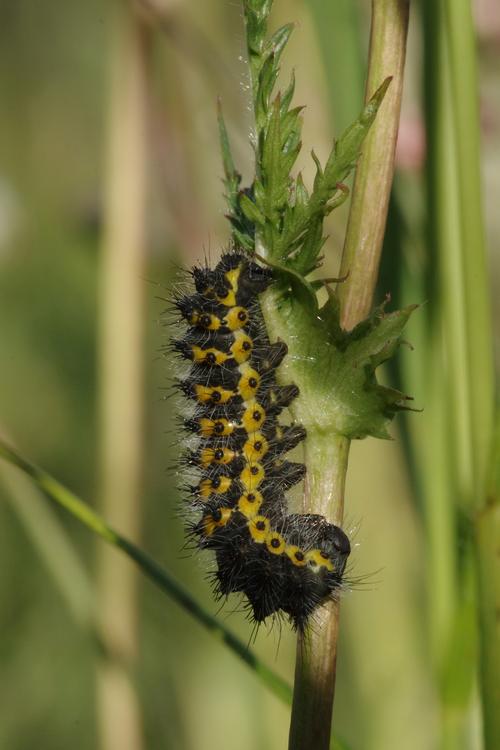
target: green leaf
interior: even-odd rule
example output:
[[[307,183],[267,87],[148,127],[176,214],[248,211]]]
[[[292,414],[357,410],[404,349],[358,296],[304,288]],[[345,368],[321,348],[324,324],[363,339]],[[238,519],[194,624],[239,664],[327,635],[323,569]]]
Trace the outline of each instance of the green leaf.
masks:
[[[255,110],[257,128],[260,129],[264,127],[266,122],[268,113],[270,100],[276,79],[278,74],[278,70],[275,64],[274,56],[271,54],[264,62],[259,72],[258,91],[258,96],[256,100],[256,112]]]
[[[382,305],[351,332],[341,330],[338,303],[335,293],[330,290],[328,301],[319,311],[308,301],[297,297],[295,289],[291,291],[271,289],[262,298],[266,322],[271,329],[271,336],[286,328],[289,354],[282,368],[282,381],[301,383],[301,397],[292,407],[294,417],[303,424],[310,435],[316,432],[339,434],[351,439],[373,436],[381,438],[388,438],[387,425],[397,411],[408,408],[406,396],[401,392],[381,386],[377,381],[375,371],[379,365],[393,355],[400,343],[403,329],[415,305],[386,315]],[[309,284],[311,291],[315,294],[314,288]]]
[[[312,193],[308,202],[307,211],[295,212],[290,210],[285,214],[281,235],[274,240],[273,251],[275,256],[282,259],[291,255],[300,245],[299,240],[308,243],[303,249],[304,256],[296,255],[293,264],[295,269],[305,273],[310,269],[315,267],[315,259],[318,255],[323,243],[317,240],[321,232],[318,223],[322,225],[324,217],[348,198],[348,188],[341,182],[354,167],[361,152],[361,147],[385,94],[392,78],[387,78],[370,100],[356,122],[348,128],[335,144],[324,169],[313,150],[312,157],[316,165],[316,174]],[[298,143],[289,159],[283,157],[286,168],[290,169],[298,156]]]
[[[273,54],[276,62],[278,63],[281,55],[295,27],[294,23],[288,23],[279,28],[270,38],[265,45],[265,51]]]
[[[265,217],[259,210],[254,202],[250,200],[247,195],[243,193],[239,198],[239,204],[244,214],[247,219],[255,224],[263,226],[265,223]]]
[[[284,114],[281,111],[281,140],[283,149],[285,150],[287,142],[292,134],[296,136],[295,145],[300,139],[302,124],[300,114],[305,107],[298,106]]]
[[[295,76],[293,71],[292,71],[289,85],[282,95],[281,98],[281,112],[282,116],[287,112],[294,94],[295,88]]]
[[[300,274],[294,271],[290,266],[284,265],[272,260],[267,259],[255,254],[257,259],[274,270],[278,282],[274,288],[280,288],[280,279],[283,283],[281,287],[286,288],[291,287],[293,291],[295,298],[301,302],[313,315],[317,315],[318,309],[317,297],[315,291],[309,282]]]
[[[323,237],[323,219],[320,217],[311,221],[307,231],[301,241],[301,249],[290,262],[295,271],[305,276],[313,270],[317,264],[316,260],[323,245],[325,240]]]
[[[360,116],[341,136],[335,143],[322,174],[318,171],[315,182],[314,190],[310,200],[311,213],[322,211],[326,204],[337,190],[337,185],[345,179],[354,167],[360,155],[362,145],[375,118],[392,78],[388,76],[367,104]]]
[[[265,215],[274,224],[277,220],[277,212],[286,202],[288,195],[288,170],[284,165],[285,158],[282,153],[280,98],[278,94],[274,103],[263,147],[261,160],[262,180],[266,195],[265,204]]]
[[[238,193],[241,176],[236,170],[231,152],[227,131],[223,116],[221,101],[219,98],[217,110],[220,146],[225,177],[224,182],[226,192],[225,195],[231,213],[236,213],[238,204]]]
[[[233,235],[237,243],[244,249],[250,252],[254,252],[255,244],[254,238],[247,234],[233,227]]]

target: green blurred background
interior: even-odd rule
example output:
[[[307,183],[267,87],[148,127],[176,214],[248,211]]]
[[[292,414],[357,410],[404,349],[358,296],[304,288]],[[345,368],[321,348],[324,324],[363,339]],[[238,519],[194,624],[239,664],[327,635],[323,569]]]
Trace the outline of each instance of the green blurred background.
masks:
[[[9,441],[96,507],[178,576],[211,612],[217,611],[204,575],[211,562],[184,555],[176,475],[166,470],[177,454],[174,402],[163,398],[174,365],[162,352],[167,335],[162,314],[179,269],[208,254],[214,258],[227,241],[215,114],[216,97],[222,98],[236,158],[246,180],[251,178],[250,130],[241,8],[234,0],[151,0],[128,5],[124,2],[1,1],[0,10],[0,431]],[[101,544],[69,517],[51,509],[15,470],[0,465],[0,750],[268,749],[285,747],[290,713],[231,653],[119,559],[119,553],[102,554]],[[354,542],[350,575],[361,580],[344,599],[335,716],[336,730],[353,748],[427,750],[440,747],[441,701],[435,661],[433,576],[418,455],[434,429],[424,387],[429,342],[423,321],[433,302],[436,260],[427,239],[423,86],[425,24],[417,2],[412,9],[405,92],[397,159],[398,167],[378,299],[390,292],[394,302],[425,302],[406,334],[416,347],[386,379],[399,380],[425,410],[395,424],[393,442],[366,440],[353,445],[348,477],[346,527]],[[273,23],[298,22],[283,67],[297,69],[297,103],[306,103],[303,152],[299,164],[307,180],[312,176],[311,147],[324,160],[332,139],[361,109],[368,43],[369,5],[367,1],[276,0]],[[478,1],[475,8],[481,89],[482,169],[495,321],[499,321],[500,90],[498,86],[499,9],[495,2]],[[285,627],[281,634],[263,627],[254,650],[291,682],[293,677],[294,639]],[[348,212],[347,206],[330,216],[326,261],[329,276],[337,270]],[[467,747],[481,747],[474,685],[468,698]],[[144,369],[121,382],[121,343]],[[232,614],[227,623],[246,641],[251,628],[240,614]],[[106,404],[114,392],[122,395],[117,427]],[[119,257],[121,237],[136,238],[137,253]],[[89,620],[101,620],[105,642],[98,645]],[[132,505],[120,518],[121,484]],[[109,586],[114,593],[111,607],[101,605]],[[102,498],[115,486],[112,507]]]

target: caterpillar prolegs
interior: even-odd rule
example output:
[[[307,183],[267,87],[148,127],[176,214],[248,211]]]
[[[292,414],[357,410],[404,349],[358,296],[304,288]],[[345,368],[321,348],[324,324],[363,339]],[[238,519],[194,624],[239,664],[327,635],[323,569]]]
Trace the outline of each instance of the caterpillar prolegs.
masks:
[[[269,343],[257,297],[273,283],[273,273],[235,248],[224,254],[215,268],[196,267],[192,270],[195,292],[177,297],[175,305],[188,327],[183,338],[172,340],[173,348],[192,364],[186,377],[178,382],[179,389],[194,403],[192,415],[183,420],[183,427],[195,436],[193,447],[183,455],[183,462],[195,468],[198,480],[187,492],[196,518],[188,524],[187,535],[197,546],[215,551],[217,569],[213,577],[216,596],[239,592],[245,596],[254,619],[259,622],[272,615],[286,615],[296,629],[304,629],[316,606],[339,590],[350,547],[349,540],[343,531],[319,515],[288,513],[285,492],[304,477],[306,466],[286,459],[285,454],[305,439],[306,431],[301,425],[280,425],[279,414],[300,394],[296,385],[277,385],[275,371],[287,353],[287,345],[281,341]]]

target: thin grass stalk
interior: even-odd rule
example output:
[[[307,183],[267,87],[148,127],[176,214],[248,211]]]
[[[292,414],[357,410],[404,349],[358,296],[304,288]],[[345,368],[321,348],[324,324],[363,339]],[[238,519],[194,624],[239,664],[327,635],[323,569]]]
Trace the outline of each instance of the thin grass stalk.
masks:
[[[329,93],[328,102],[332,119],[336,132],[342,132],[358,116],[360,100],[363,93],[364,75],[364,65],[361,47],[360,28],[360,10],[352,0],[336,0],[336,2],[324,2],[324,0],[310,0],[307,4],[315,26],[322,60],[327,79],[327,84]]]
[[[364,145],[362,156],[358,163],[340,275],[348,274],[347,281],[340,285],[340,296],[343,328],[350,329],[366,316],[371,308],[378,271],[394,167],[394,157],[400,112],[409,12],[408,0],[374,0],[372,7],[372,23],[366,100],[387,76],[392,76],[393,81]],[[336,658],[340,605],[336,602],[324,606],[319,612],[320,627],[314,626],[303,638],[299,635],[289,749],[304,750],[313,746],[318,750],[326,750],[329,744],[336,671]],[[330,522],[342,524],[345,480],[348,460],[349,441],[341,436],[309,436],[307,443],[307,466],[312,475],[305,496],[305,511],[324,514]]]
[[[439,431],[434,431],[431,440],[434,454],[448,459],[438,468],[428,452],[425,473],[429,484],[434,484],[434,491],[424,504],[429,548],[429,609],[434,661],[441,701],[440,748],[458,748],[464,745],[471,686],[471,665],[463,659],[453,662],[454,645],[459,637],[462,589],[463,583],[458,574],[456,496],[472,484],[472,463],[470,417],[468,408],[469,374],[464,335],[465,327],[464,285],[463,268],[461,263],[460,200],[457,188],[458,178],[452,117],[449,72],[447,62],[443,9],[430,2],[426,9],[425,23],[426,41],[426,108],[428,141],[427,192],[429,211],[429,244],[435,258],[438,281],[434,290],[435,303],[431,312],[429,336],[435,339],[437,331],[442,330],[440,349],[429,363],[433,388],[430,392],[429,408],[434,410],[433,422],[439,417]],[[438,596],[440,601],[439,609],[435,611]],[[436,481],[435,470],[442,481]],[[435,581],[434,567],[439,574]]]
[[[498,565],[491,533],[485,534],[484,519],[492,510],[490,533],[495,529],[496,509],[487,502],[485,475],[490,448],[493,401],[491,330],[479,169],[479,136],[474,32],[469,2],[426,4],[425,26],[428,50],[427,101],[429,152],[429,205],[433,217],[431,236],[439,262],[446,365],[441,376],[446,382],[441,389],[447,400],[447,439],[452,455],[448,477],[456,513],[465,514],[468,521],[477,520],[475,537],[480,611],[484,641],[480,647],[482,665],[484,730],[486,747],[495,747],[498,742],[498,705],[491,690],[491,665],[499,662],[499,641],[490,625],[497,599],[491,577]],[[470,623],[472,569],[475,560],[469,551],[464,557],[454,610],[449,613],[448,639],[453,645],[442,660],[443,746],[453,748],[465,743],[469,729],[471,698],[474,686],[477,654],[463,649],[467,638],[475,644],[476,634]],[[474,543],[472,523],[466,545]],[[432,511],[427,522],[434,523]]]
[[[218,640],[224,644],[253,671],[263,684],[281,700],[291,704],[292,694],[290,686],[278,675],[269,668],[241,641],[222,623],[204,609],[190,593],[165,569],[145,552],[112,527],[93,509],[48,473],[33,464],[0,439],[0,457],[26,474],[36,486],[56,505],[63,508],[88,529],[117,550],[123,553],[165,594],[174,601],[212,634]]]
[[[489,458],[492,454],[494,393],[491,314],[481,187],[480,166],[479,94],[477,80],[476,41],[470,0],[446,0],[444,32],[446,39],[455,143],[455,159],[458,166],[457,188],[460,200],[461,262],[464,280],[463,301],[466,312],[464,331],[469,391],[466,405],[469,415],[472,466],[470,486],[464,486],[465,509],[475,518],[476,569],[479,598],[481,634],[480,651],[484,741],[487,750],[497,747],[500,740],[500,725],[498,715],[498,675],[495,689],[492,683],[492,666],[500,664],[500,648],[499,627],[491,627],[491,612],[498,611],[500,571],[499,559],[500,539],[498,496],[495,491],[488,493],[486,478]],[[485,519],[489,522],[486,532]]]
[[[469,376],[461,333],[464,329],[464,316],[462,288],[463,281],[453,255],[460,248],[459,213],[459,199],[455,187],[458,179],[451,126],[449,82],[446,77],[446,55],[443,43],[443,11],[429,1],[424,14],[426,115],[428,151],[427,170],[427,193],[429,224],[429,244],[438,274],[433,273],[439,280],[431,294],[435,300],[430,315],[428,336],[437,346],[429,347],[429,395],[428,408],[432,410],[431,423],[428,427],[432,437],[422,436],[429,447],[423,467],[425,477],[424,486],[433,491],[425,492],[424,505],[429,557],[428,563],[430,628],[433,662],[441,687],[446,666],[446,652],[458,608],[459,590],[456,532],[456,511],[454,496],[464,479],[471,482],[468,412],[464,408],[466,396],[462,388]],[[462,480],[453,473],[458,462]],[[450,377],[450,373],[462,372],[461,379]],[[435,463],[435,456],[440,456],[442,460],[439,466]],[[444,726],[443,745],[446,741],[447,730]]]
[[[95,596],[91,580],[66,533],[60,521],[51,507],[41,501],[40,493],[29,480],[11,467],[5,466],[0,472],[0,483],[5,489],[5,498],[18,518],[29,540],[38,554],[60,595],[63,602],[76,625],[84,631],[92,631],[95,636]]]
[[[500,678],[500,531],[500,412],[497,412],[496,434],[491,455],[491,473],[485,506],[479,512],[476,519],[476,550],[479,580],[480,632],[480,669],[483,703],[483,728],[485,750],[493,750],[500,742]]]
[[[105,180],[106,185],[101,275],[99,352],[101,452],[101,493],[103,511],[113,524],[118,524],[133,540],[140,536],[140,503],[143,454],[143,309],[147,141],[147,66],[150,32],[133,10],[132,5],[115,6],[113,17],[113,36],[110,52],[111,75],[109,97],[108,146]],[[137,583],[135,570],[107,547],[98,547],[98,590],[100,622],[106,651],[98,672],[98,712],[101,749],[141,750],[143,746],[141,710],[135,688],[123,664],[133,663],[137,653]]]
[[[466,321],[467,353],[471,387],[470,416],[473,432],[472,448],[474,475],[475,508],[484,505],[486,476],[492,441],[494,388],[493,371],[491,310],[481,186],[480,159],[479,96],[477,78],[476,40],[470,0],[445,0],[445,20],[444,31],[446,38],[451,94],[451,109],[455,134],[455,157],[458,169],[458,190],[460,198],[460,226],[463,248],[464,295],[467,312]]]

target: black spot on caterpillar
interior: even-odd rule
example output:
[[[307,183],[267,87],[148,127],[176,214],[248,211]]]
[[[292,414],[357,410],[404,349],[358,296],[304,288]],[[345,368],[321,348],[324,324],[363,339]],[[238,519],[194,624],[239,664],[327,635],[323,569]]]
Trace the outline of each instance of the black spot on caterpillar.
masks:
[[[319,604],[339,591],[350,548],[349,540],[342,530],[319,515],[288,513],[285,491],[303,479],[306,469],[303,464],[285,460],[284,455],[304,439],[307,431],[299,425],[282,426],[277,417],[300,393],[295,385],[278,386],[274,372],[288,352],[283,341],[269,343],[257,297],[273,282],[272,271],[257,264],[241,251],[234,249],[225,253],[215,269],[196,267],[191,271],[196,292],[176,298],[175,306],[187,324],[185,335],[172,341],[172,349],[192,363],[186,377],[177,383],[178,388],[193,404],[193,413],[183,421],[183,427],[195,436],[195,445],[182,456],[181,463],[197,472],[197,482],[188,488],[189,502],[196,517],[187,527],[188,538],[199,548],[214,550],[217,566],[213,579],[215,595],[221,597],[240,592],[246,597],[251,614],[258,624],[269,616],[287,616],[296,629],[303,630]]]

